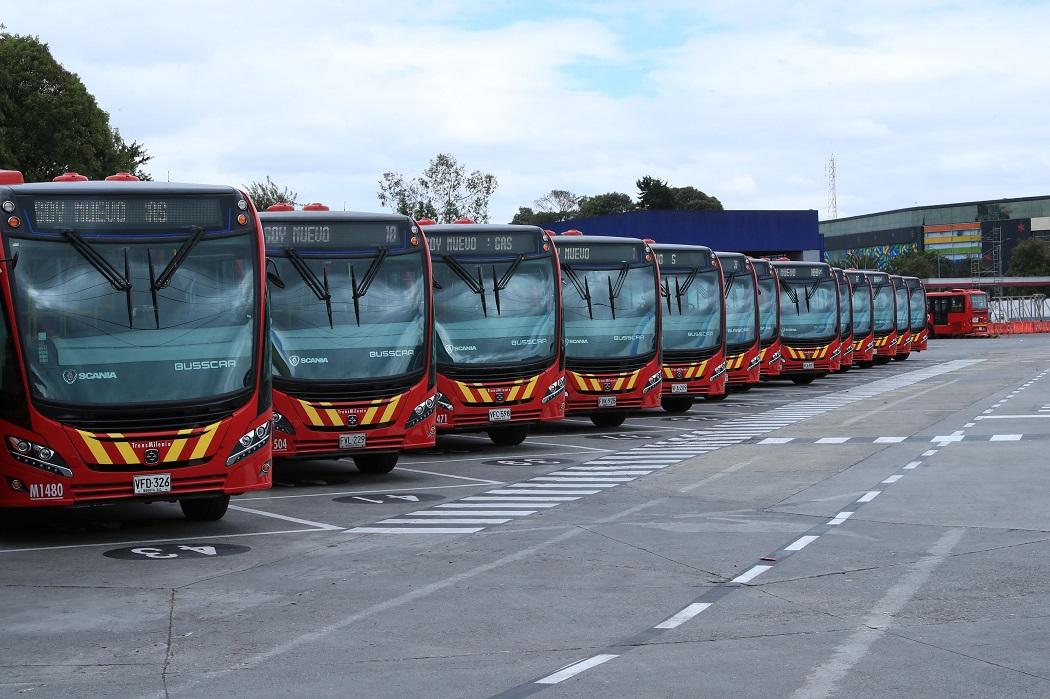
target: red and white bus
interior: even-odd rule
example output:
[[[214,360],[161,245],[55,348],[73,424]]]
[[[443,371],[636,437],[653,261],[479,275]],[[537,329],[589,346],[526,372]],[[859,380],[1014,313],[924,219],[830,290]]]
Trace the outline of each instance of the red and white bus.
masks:
[[[536,226],[477,224],[465,219],[453,224],[438,225],[428,220],[421,221],[433,264],[435,324],[435,346],[437,365],[437,428],[440,432],[485,431],[496,444],[515,445],[523,442],[534,423],[562,419],[565,414],[565,389],[561,283],[556,252],[549,235]]]
[[[760,381],[761,356],[758,284],[756,275],[750,260],[745,254],[731,252],[715,252],[722,267],[725,284],[726,312],[726,366],[728,377],[728,388],[745,392]]]
[[[274,458],[353,458],[359,471],[384,474],[394,468],[401,450],[435,445],[435,378],[432,353],[433,322],[430,261],[425,241],[414,221],[404,215],[334,212],[322,204],[311,204],[297,211],[289,204],[276,204],[260,215],[267,252],[270,303],[274,394]]]
[[[783,368],[783,361],[780,337],[781,328],[780,324],[779,283],[776,271],[769,260],[750,258],[757,280],[759,304],[760,340],[760,374],[762,378],[779,376]]]
[[[910,327],[912,335],[912,351],[922,352],[928,348],[928,338],[929,334],[927,313],[926,290],[921,280],[917,277],[904,277],[909,294],[910,318]]]
[[[986,337],[990,336],[989,298],[987,293],[976,289],[954,289],[947,291],[936,291],[926,293],[929,312],[933,320],[933,337]]]
[[[578,231],[568,231],[557,239],[558,254],[561,261],[565,320],[566,374],[569,414],[587,415],[597,427],[615,427],[623,423],[630,410],[657,407],[661,401],[661,345],[660,278],[655,255],[647,243],[639,239],[583,235]]]
[[[51,183],[22,184],[20,173],[0,172],[0,243],[0,431],[5,445],[0,450],[0,507],[66,506],[123,501],[178,501],[188,519],[215,520],[225,515],[230,496],[271,486],[271,392],[263,243],[256,212],[246,195],[233,187],[144,182],[124,173],[97,183],[70,172]]]
[[[888,273],[871,271],[864,271],[872,285],[873,305],[874,312],[873,317],[875,350],[874,361],[878,364],[885,364],[895,357],[898,342],[897,323],[896,294]]]
[[[849,270],[846,273],[852,289],[851,300],[853,349],[852,356],[853,364],[862,367],[869,368],[874,364],[875,348],[874,326],[873,322],[874,308],[873,292],[871,282],[867,274],[863,271]]]
[[[689,410],[697,396],[717,400],[726,396],[725,343],[725,307],[723,278],[717,256],[708,247],[670,244],[652,244],[658,262],[662,284],[662,319],[663,385],[661,405],[669,413],[681,413]]]
[[[905,361],[910,354],[912,341],[910,310],[909,290],[903,277],[899,275],[889,275],[893,288],[896,308],[895,313],[897,337],[896,353],[892,359],[898,361]]]
[[[840,330],[839,357],[840,362],[839,371],[848,371],[853,363],[854,344],[853,339],[853,289],[849,278],[845,271],[839,268],[832,268],[838,284],[839,326]]]
[[[790,378],[797,384],[807,384],[837,369],[840,338],[839,322],[838,283],[832,268],[825,263],[815,262],[779,261],[773,263],[777,269],[781,290],[781,341],[785,362],[783,375]]]

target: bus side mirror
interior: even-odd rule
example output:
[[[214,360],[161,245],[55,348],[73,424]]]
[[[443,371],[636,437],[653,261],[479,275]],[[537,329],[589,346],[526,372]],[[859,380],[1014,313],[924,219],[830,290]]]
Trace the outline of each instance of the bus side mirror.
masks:
[[[267,281],[280,289],[284,289],[286,286],[277,269],[275,262],[271,259],[267,258],[267,271],[266,273]]]

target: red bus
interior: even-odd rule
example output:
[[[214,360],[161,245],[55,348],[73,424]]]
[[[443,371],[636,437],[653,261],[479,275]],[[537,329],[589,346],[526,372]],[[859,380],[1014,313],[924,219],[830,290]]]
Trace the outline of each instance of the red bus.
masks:
[[[852,355],[853,364],[862,367],[869,368],[874,365],[875,346],[874,327],[873,323],[874,307],[872,284],[867,274],[863,271],[849,270],[846,273],[852,289],[851,299],[853,348]]]
[[[873,316],[875,351],[874,360],[876,364],[887,364],[896,354],[896,348],[898,343],[897,326],[896,320],[897,316],[895,291],[888,273],[882,272],[864,271],[872,285],[873,305]]]
[[[271,320],[275,458],[353,458],[358,469],[366,473],[386,473],[395,467],[400,450],[432,446],[435,441],[435,384],[432,353],[433,316],[431,298],[431,269],[425,241],[414,221],[405,215],[335,212],[320,204],[311,204],[298,211],[288,204],[277,204],[260,215],[267,251]]]
[[[757,277],[749,258],[741,253],[729,252],[715,252],[721,265],[725,282],[726,314],[726,366],[728,378],[728,388],[739,391],[746,391],[759,382],[761,365],[759,303]]]
[[[644,241],[630,238],[585,236],[576,231],[568,231],[556,241],[563,271],[568,413],[587,415],[598,427],[615,427],[623,423],[629,410],[660,406],[662,371],[661,346],[660,277],[654,253]]]
[[[560,279],[557,256],[549,235],[536,226],[477,224],[466,219],[444,226],[421,220],[429,246],[434,278],[435,347],[437,366],[437,430],[441,432],[485,431],[497,445],[519,445],[536,422],[563,419],[565,412],[565,381]]]
[[[232,187],[145,182],[123,173],[98,183],[69,172],[52,183],[22,184],[19,172],[0,173],[0,243],[0,349],[0,424],[6,449],[0,449],[0,507],[66,506],[125,501],[178,501],[187,519],[216,520],[225,514],[231,495],[271,486],[271,388],[263,245],[256,212],[244,193]]]
[[[912,350],[920,352],[928,349],[928,338],[929,334],[927,313],[926,288],[918,277],[904,277],[909,294],[910,318],[910,327],[912,335]]]
[[[840,364],[839,371],[847,372],[853,364],[854,343],[853,338],[853,290],[849,277],[843,269],[833,268],[838,285],[839,326],[840,330],[839,356]]]
[[[777,270],[780,282],[781,328],[781,340],[785,363],[783,375],[790,378],[797,384],[808,384],[836,369],[840,334],[839,323],[838,284],[832,268],[824,262],[773,262]]]
[[[726,395],[725,344],[725,307],[723,278],[717,256],[708,247],[687,245],[653,244],[652,249],[659,265],[663,299],[662,307],[663,389],[661,403],[665,411],[672,413],[687,412],[697,396],[718,400]]]
[[[760,340],[760,374],[762,378],[779,376],[783,368],[783,359],[780,339],[781,329],[779,298],[779,282],[775,269],[769,260],[750,258],[757,280],[759,304]]]
[[[904,361],[909,357],[912,343],[909,290],[903,277],[899,275],[889,275],[893,286],[896,307],[895,316],[898,341],[893,359],[897,361]]]
[[[926,293],[929,311],[933,319],[933,337],[989,337],[989,306],[987,293],[976,289],[953,289],[949,291],[931,292]]]

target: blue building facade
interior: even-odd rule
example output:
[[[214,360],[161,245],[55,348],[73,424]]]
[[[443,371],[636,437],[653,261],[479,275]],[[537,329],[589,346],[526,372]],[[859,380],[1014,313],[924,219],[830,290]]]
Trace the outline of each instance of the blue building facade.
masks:
[[[577,229],[588,235],[620,236],[639,238],[650,238],[660,243],[671,243],[705,245],[720,251],[734,251],[757,255],[784,255],[791,259],[817,261],[822,260],[823,240],[819,230],[817,210],[731,210],[727,211],[638,211],[558,222],[549,226],[558,234],[570,229]]]

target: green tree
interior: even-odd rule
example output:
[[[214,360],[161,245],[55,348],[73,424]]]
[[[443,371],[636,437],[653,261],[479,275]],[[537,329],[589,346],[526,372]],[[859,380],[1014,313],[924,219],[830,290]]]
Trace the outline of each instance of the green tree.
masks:
[[[666,181],[646,175],[636,181],[636,185],[638,189],[638,209],[647,210],[671,210],[675,209],[674,193]]]
[[[586,196],[581,198],[579,206],[579,217],[590,217],[623,213],[635,209],[634,201],[629,194],[618,192],[610,192],[593,196]]]
[[[535,201],[535,205],[540,212],[549,213],[556,213],[562,215],[564,220],[575,217],[578,213],[580,201],[582,197],[566,190],[552,190]]]
[[[519,207],[518,211],[511,220],[511,224],[532,225],[546,227],[555,222],[565,220],[570,217],[562,215],[562,212],[553,212],[535,211],[529,207]]]
[[[923,278],[938,277],[938,256],[935,252],[920,250],[916,248],[899,254],[892,258],[886,270],[893,274]]]
[[[258,211],[264,211],[270,206],[278,203],[297,204],[298,194],[285,187],[281,187],[272,181],[270,177],[266,176],[264,181],[253,181],[243,187]]]
[[[1007,276],[1050,276],[1050,243],[1034,238],[1018,242],[1012,253]]]
[[[111,127],[108,114],[101,109],[77,75],[66,70],[53,58],[47,45],[35,37],[11,34],[0,26],[0,166],[21,170],[28,181],[43,181],[67,171],[76,171],[92,179],[100,179],[119,171],[127,170],[146,180],[149,176],[142,168],[151,158],[141,143],[124,141],[119,131]]]
[[[478,222],[489,222],[488,206],[492,195],[498,187],[497,177],[476,170],[468,173],[465,166],[460,164],[452,154],[438,154],[419,177],[407,178],[401,173],[391,171],[383,173],[377,194],[381,205],[417,219],[431,218],[443,223],[449,223],[461,217],[468,217]]]
[[[674,210],[692,210],[696,211],[705,210],[723,210],[723,205],[716,197],[710,196],[695,187],[689,186],[682,187],[672,187],[671,190]]]

